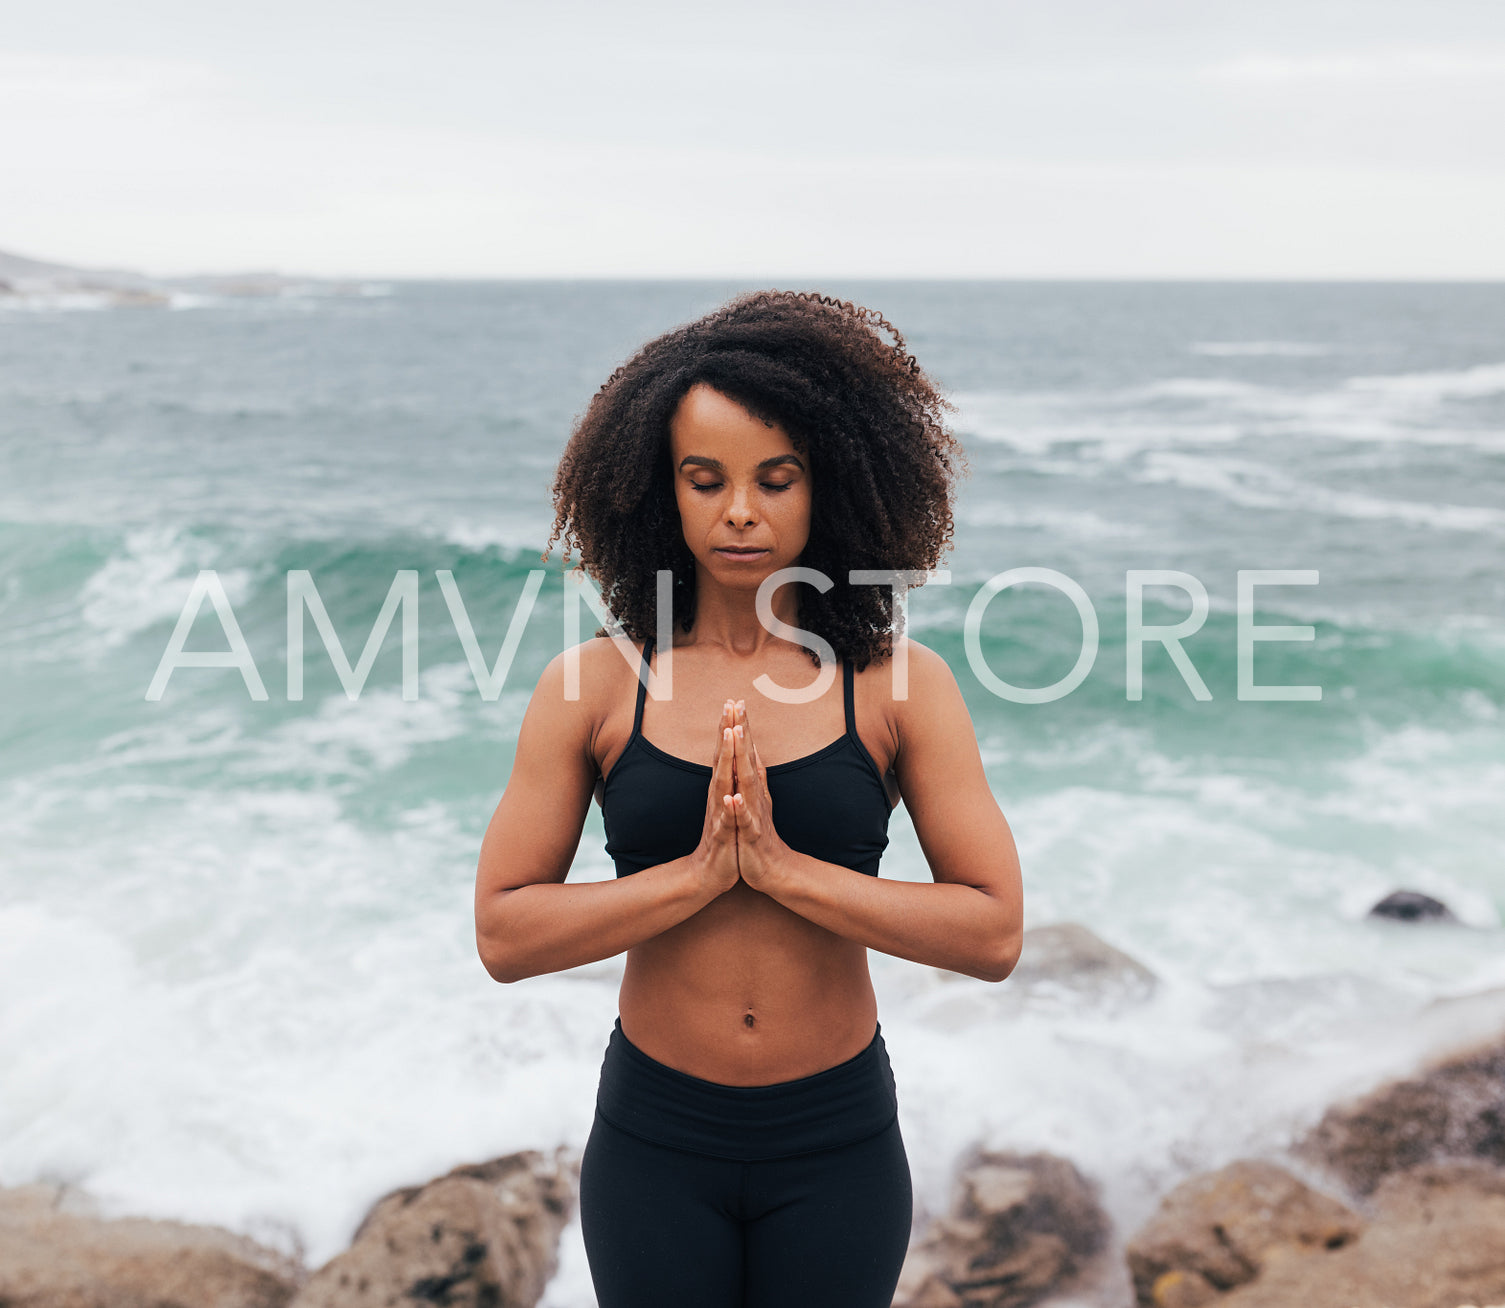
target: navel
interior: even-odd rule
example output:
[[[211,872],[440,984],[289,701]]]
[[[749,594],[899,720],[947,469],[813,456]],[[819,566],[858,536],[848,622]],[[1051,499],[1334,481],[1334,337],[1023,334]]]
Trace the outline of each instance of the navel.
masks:
[[[745,1025],[750,1028],[754,1026],[755,1022],[755,1018],[752,1012],[747,1012],[744,1016]]]

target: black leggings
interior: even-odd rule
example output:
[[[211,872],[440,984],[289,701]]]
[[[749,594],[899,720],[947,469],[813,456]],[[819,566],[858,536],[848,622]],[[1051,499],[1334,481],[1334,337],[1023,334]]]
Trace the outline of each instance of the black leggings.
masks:
[[[896,1094],[880,1031],[865,1051],[845,1063],[798,1080],[753,1087],[726,1086],[696,1078],[655,1061],[627,1041],[618,1022],[608,1045],[595,1117],[581,1163],[579,1215],[599,1308],[659,1308],[676,1302],[690,1308],[889,1308],[904,1260],[912,1221],[911,1174],[897,1118]]]

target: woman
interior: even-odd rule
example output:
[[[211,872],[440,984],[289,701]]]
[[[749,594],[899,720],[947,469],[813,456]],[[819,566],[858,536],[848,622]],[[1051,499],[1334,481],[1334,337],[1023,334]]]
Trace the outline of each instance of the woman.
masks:
[[[573,433],[555,478],[555,538],[574,541],[625,637],[592,639],[547,665],[522,723],[512,775],[482,845],[476,892],[477,947],[490,975],[505,982],[627,954],[617,1021],[607,1047],[579,1184],[583,1235],[600,1307],[888,1308],[912,1227],[911,1179],[867,961],[868,948],[990,981],[1006,978],[1019,957],[1023,892],[1014,841],[986,781],[969,714],[946,662],[896,629],[893,585],[850,584],[849,570],[931,570],[950,541],[959,448],[939,418],[946,406],[892,327],[877,314],[821,295],[757,292],[651,342],[604,384]],[[905,802],[935,883],[877,879],[890,813]],[[601,804],[616,880],[565,885],[592,794]],[[672,571],[672,626],[657,613],[658,572]],[[566,666],[578,659],[579,698],[567,698]]]

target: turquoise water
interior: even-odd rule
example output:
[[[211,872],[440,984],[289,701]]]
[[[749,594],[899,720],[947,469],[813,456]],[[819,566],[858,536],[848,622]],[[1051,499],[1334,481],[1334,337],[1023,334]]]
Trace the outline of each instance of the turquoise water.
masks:
[[[635,344],[744,288],[728,284],[397,284],[360,296],[201,303],[178,311],[0,312],[0,1066],[0,1184],[65,1175],[120,1207],[223,1221],[327,1258],[380,1190],[506,1149],[583,1142],[621,960],[497,988],[474,956],[471,899],[478,839],[506,782],[517,727],[539,670],[562,646],[564,584],[558,554],[545,566],[550,476],[574,415]],[[970,705],[990,779],[1022,853],[1029,924],[1080,920],[1163,975],[1168,998],[1135,1016],[997,1006],[1002,990],[872,955],[922,1201],[943,1203],[945,1166],[969,1136],[1062,1150],[1099,1175],[1124,1222],[1181,1168],[1280,1140],[1329,1093],[1443,1038],[1418,1017],[1429,1002],[1505,985],[1505,286],[897,283],[822,287],[883,310],[951,398],[973,473],[962,487],[950,581],[911,596],[912,634],[946,656]],[[971,670],[962,631],[968,605],[989,578],[1017,566],[1055,569],[1086,591],[1101,631],[1093,669],[1072,693],[1038,705],[1000,699]],[[419,573],[419,695],[404,701],[396,624],[351,703],[310,625],[305,698],[286,696],[286,573],[309,570],[353,663],[399,569]],[[1049,686],[1069,673],[1083,641],[1079,614],[1063,593],[1031,584],[998,595],[979,628],[988,667],[1019,687]],[[1198,700],[1163,648],[1146,646],[1142,699],[1126,698],[1127,570],[1175,569],[1203,583],[1211,612],[1183,646],[1212,697]],[[234,669],[177,669],[159,701],[145,696],[198,570],[218,573],[268,694],[255,701]],[[1317,584],[1261,587],[1256,622],[1313,627],[1313,640],[1256,643],[1255,682],[1322,687],[1315,701],[1238,698],[1237,574],[1248,569],[1315,570]],[[488,663],[495,658],[530,569],[548,572],[511,672],[494,702],[479,695],[434,575],[452,570]],[[1282,1069],[1234,1128],[1201,1106],[1224,1070],[1277,1048]],[[1465,927],[1406,929],[1364,920],[1368,904],[1402,884],[1443,897]],[[901,808],[884,875],[929,875]],[[591,812],[572,876],[608,876],[598,810]],[[1405,1017],[1414,1033],[1355,1061],[1345,1039]],[[1150,587],[1144,620],[1169,625],[1190,612],[1185,592]],[[589,1303],[574,1244],[549,1304]],[[226,648],[207,604],[187,648]],[[1139,1114],[1132,1142],[1088,1121]]]

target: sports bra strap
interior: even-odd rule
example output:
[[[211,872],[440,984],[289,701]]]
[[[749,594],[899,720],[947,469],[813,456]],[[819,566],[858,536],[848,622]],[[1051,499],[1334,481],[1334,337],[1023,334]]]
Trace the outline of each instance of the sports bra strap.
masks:
[[[860,738],[857,733],[854,703],[854,675],[851,661],[843,658],[844,694],[844,703],[846,730],[860,746]]]
[[[650,669],[650,660],[653,648],[654,638],[650,636],[644,641],[642,664],[637,694],[632,736],[637,737],[640,733]]]

